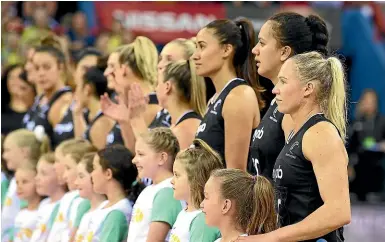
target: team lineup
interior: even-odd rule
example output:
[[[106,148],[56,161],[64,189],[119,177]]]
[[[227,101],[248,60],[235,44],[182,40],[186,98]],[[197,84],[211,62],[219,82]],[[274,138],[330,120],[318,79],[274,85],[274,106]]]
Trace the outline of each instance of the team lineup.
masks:
[[[56,35],[48,35],[30,49],[26,64],[10,71],[26,71],[26,82],[36,95],[32,106],[23,117],[22,128],[11,132],[4,138],[2,158],[13,176],[2,174],[2,241],[65,242],[143,242],[237,242],[319,241],[336,242],[344,241],[343,229],[351,220],[346,148],[347,97],[344,68],[339,59],[328,52],[329,34],[324,20],[314,14],[307,17],[292,12],[281,12],[270,17],[263,25],[257,37],[250,21],[244,18],[215,20],[206,25],[191,39],[176,39],[168,43],[159,54],[153,42],[147,37],[139,36],[130,44],[122,46],[107,56],[92,48],[83,49],[77,57],[74,71],[69,67],[67,54]],[[266,100],[263,95],[265,91],[259,81],[263,76],[274,84],[274,100]],[[73,80],[75,88],[68,85]]]

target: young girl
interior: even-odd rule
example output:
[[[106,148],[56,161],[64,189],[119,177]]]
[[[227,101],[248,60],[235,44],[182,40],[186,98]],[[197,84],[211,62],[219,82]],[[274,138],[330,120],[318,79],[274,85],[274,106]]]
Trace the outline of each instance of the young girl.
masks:
[[[76,234],[75,239],[72,241],[80,242],[84,241],[87,237],[87,233],[93,213],[94,214],[108,203],[108,201],[104,195],[94,192],[91,178],[91,174],[93,170],[93,160],[96,154],[97,153],[86,153],[83,157],[79,164],[77,166],[77,177],[75,181],[75,184],[79,191],[80,198],[81,197],[89,200],[91,205],[89,210],[81,219],[77,216],[75,221],[74,226],[78,228]]]
[[[61,161],[65,167],[63,178],[66,183],[69,190],[63,197],[57,209],[53,212],[54,220],[48,237],[48,241],[62,241],[60,240],[69,241],[70,235],[75,233],[73,226],[77,211],[79,209],[85,213],[89,208],[89,201],[82,202],[85,200],[79,197],[79,193],[74,182],[75,182],[77,173],[76,168],[81,159],[86,153],[96,151],[96,148],[91,145],[88,141],[78,139],[74,142],[65,144],[60,147],[61,154],[63,159]],[[72,220],[70,219],[72,214]]]
[[[270,232],[277,228],[277,219],[274,204],[274,190],[272,184],[265,178],[261,176],[252,176],[241,170],[237,169],[223,169],[214,171],[205,186],[204,193],[204,199],[201,205],[206,216],[206,225],[218,227],[221,233],[222,237],[215,242],[235,242],[239,237]]]
[[[173,242],[181,241],[186,242],[191,241],[212,242],[220,237],[219,230],[215,228],[209,228],[205,223],[204,215],[200,209],[200,205],[204,198],[204,186],[209,178],[212,171],[214,170],[223,168],[223,164],[220,156],[201,140],[196,139],[191,147],[179,153],[176,158],[173,169],[174,173],[173,181],[171,181],[174,191],[174,197],[179,200],[187,201],[187,208],[180,212],[171,232],[170,241]]]
[[[64,186],[58,182],[58,178],[54,169],[55,157],[53,153],[49,153],[42,156],[39,160],[37,165],[36,188],[39,195],[48,197],[44,204],[39,207],[37,224],[32,236],[31,242],[37,242],[46,241],[48,237],[50,229],[49,225],[51,220],[53,220],[52,215],[53,210],[58,204],[64,195],[66,190]]]
[[[21,166],[29,162],[36,162],[39,158],[41,154],[48,152],[49,148],[49,140],[47,136],[39,134],[35,134],[34,132],[24,129],[20,129],[7,134],[9,135],[5,138],[4,145],[3,158],[6,162],[7,166],[10,171],[16,171]],[[2,233],[2,237],[5,241],[14,224],[15,215],[19,212],[21,207],[25,207],[26,203],[22,204],[16,193],[17,186],[16,184],[16,180],[14,177],[10,180],[10,184],[7,191],[1,215]]]
[[[138,172],[132,161],[132,153],[122,145],[111,145],[100,151],[95,156],[93,162],[93,170],[91,174],[94,191],[99,194],[107,195],[108,203],[95,213],[92,217],[89,223],[86,239],[88,241],[115,242],[120,242],[127,239],[128,224],[132,213],[132,205],[127,196],[130,191],[133,184],[136,180]]]
[[[36,182],[35,180],[37,171],[36,170],[36,164],[28,163],[18,168],[15,174],[17,186],[17,194],[19,198],[25,200],[28,204],[27,208],[23,209],[16,215],[15,220],[15,224],[13,234],[13,239],[10,239],[14,242],[25,242],[30,241],[33,231],[35,230],[38,217],[38,209],[41,203],[42,197],[37,193],[36,188]]]
[[[135,149],[136,153],[134,163],[138,169],[139,174],[139,178],[151,178],[154,184],[145,188],[139,196],[135,204],[132,218],[130,224],[127,242],[168,241],[168,235],[170,230],[174,224],[179,213],[182,209],[182,204],[174,198],[171,181],[173,175],[172,170],[173,165],[176,155],[179,151],[179,144],[177,139],[173,134],[169,128],[155,128],[141,135],[137,141]]]

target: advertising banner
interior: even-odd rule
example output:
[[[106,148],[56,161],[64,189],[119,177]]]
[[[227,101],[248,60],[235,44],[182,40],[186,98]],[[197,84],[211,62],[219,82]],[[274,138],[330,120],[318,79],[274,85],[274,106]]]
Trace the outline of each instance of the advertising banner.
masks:
[[[125,28],[129,29],[136,35],[142,35],[148,37],[158,43],[166,43],[176,38],[190,38],[196,35],[200,29],[213,20],[226,17],[224,6],[220,3],[192,2],[111,2],[95,2],[96,13],[100,27],[110,29],[114,20],[119,20]]]

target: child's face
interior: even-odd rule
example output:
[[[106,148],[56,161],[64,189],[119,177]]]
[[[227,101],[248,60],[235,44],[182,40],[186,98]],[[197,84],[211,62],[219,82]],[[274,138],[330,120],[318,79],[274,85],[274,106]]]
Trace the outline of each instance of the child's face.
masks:
[[[223,200],[221,195],[219,191],[220,187],[219,180],[218,182],[217,178],[210,177],[210,178],[205,185],[204,194],[204,199],[201,204],[201,207],[204,214],[205,212],[206,224],[209,226],[213,226],[218,227],[218,226],[220,222],[223,217],[222,209],[223,207]]]
[[[108,181],[108,178],[105,171],[100,164],[100,159],[98,155],[95,155],[93,162],[93,170],[91,174],[93,186],[94,193],[95,192],[99,194],[106,194],[107,192],[106,185]]]
[[[60,185],[56,174],[55,171],[54,165],[49,163],[48,162],[44,160],[40,160],[38,163],[37,168],[36,185],[36,189],[38,194],[44,196],[51,196]]]
[[[26,148],[22,148],[18,146],[15,141],[9,138],[6,138],[4,142],[4,148],[2,156],[6,163],[9,170],[14,171],[21,165],[24,160],[26,160]]]
[[[190,195],[191,191],[187,173],[185,168],[181,162],[181,161],[177,159],[174,163],[173,170],[174,175],[172,180],[171,182],[173,187],[174,193],[174,198],[178,200],[190,201]]]
[[[79,195],[84,198],[89,199],[90,199],[93,193],[93,186],[91,178],[91,174],[86,170],[86,167],[84,163],[79,163],[77,166],[77,176],[75,181],[75,185],[79,191]]]
[[[139,178],[149,178],[153,180],[157,172],[159,165],[158,165],[160,158],[161,154],[159,154],[153,151],[149,145],[145,143],[142,139],[138,139],[135,145],[135,150],[136,154],[133,160],[133,164],[137,167],[138,173]]]
[[[69,154],[64,157],[65,158],[63,161],[65,169],[64,168],[63,177],[64,181],[66,182],[69,190],[72,191],[77,189],[75,182],[77,175],[77,164],[74,160],[70,154]]]
[[[55,153],[55,160],[54,169],[58,179],[59,184],[63,185],[66,183],[63,176],[64,175],[65,167],[64,163],[65,159],[65,158],[60,150],[56,150]]]
[[[37,196],[36,187],[36,180],[35,182],[36,173],[35,171],[26,169],[18,169],[15,174],[16,181],[17,187],[17,195],[20,199],[27,200],[27,201],[35,196]]]

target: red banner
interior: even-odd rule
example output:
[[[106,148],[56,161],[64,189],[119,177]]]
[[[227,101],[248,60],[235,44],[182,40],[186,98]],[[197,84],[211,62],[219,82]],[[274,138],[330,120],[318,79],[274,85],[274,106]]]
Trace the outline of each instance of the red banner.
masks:
[[[221,19],[226,17],[224,5],[216,3],[194,2],[107,2],[95,2],[96,11],[99,26],[107,29],[111,28],[114,19],[120,20],[125,28],[129,29],[136,35],[141,35],[146,36],[158,43],[166,43],[176,38],[192,38],[203,27],[210,22],[216,19]]]

